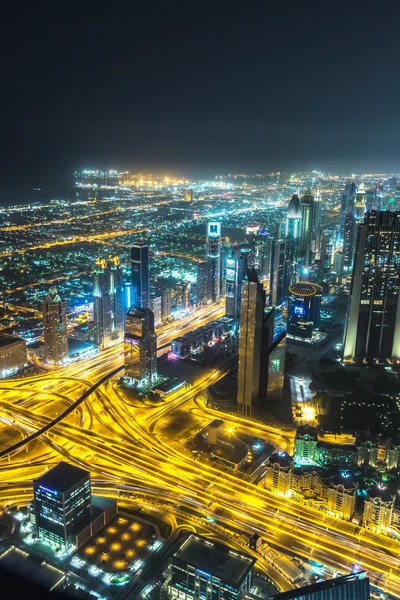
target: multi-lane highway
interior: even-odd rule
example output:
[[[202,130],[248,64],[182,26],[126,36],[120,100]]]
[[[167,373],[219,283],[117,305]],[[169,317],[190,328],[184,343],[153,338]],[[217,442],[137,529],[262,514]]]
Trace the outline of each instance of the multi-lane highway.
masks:
[[[175,444],[169,445],[157,431],[157,423],[179,410],[190,410],[210,421],[221,413],[205,407],[201,394],[226,373],[214,368],[194,382],[192,387],[178,390],[165,401],[157,404],[132,402],[131,397],[118,387],[116,379],[110,378],[70,415],[56,424],[38,439],[4,456],[0,462],[0,504],[26,504],[31,498],[31,481],[63,458],[91,471],[95,491],[128,502],[144,501],[154,503],[187,522],[189,526],[243,548],[246,543],[246,536],[256,532],[270,544],[305,557],[310,557],[346,573],[356,561],[368,571],[373,583],[400,597],[400,577],[397,572],[400,556],[400,542],[361,530],[351,523],[339,520],[287,498],[274,495],[231,474],[195,460]],[[44,375],[24,379],[3,381],[0,385],[0,417],[4,433],[17,429],[16,439],[39,430],[48,424],[103,377],[122,364],[122,347],[114,347],[86,360]],[[240,431],[249,431],[281,448],[292,448],[293,434],[235,415],[221,415]],[[157,333],[160,347],[193,327],[193,319],[198,326],[223,314],[222,306],[203,307],[195,316],[181,322],[169,324]],[[282,589],[289,589],[292,585],[275,571],[264,558],[259,557],[259,567],[271,575]],[[121,498],[121,492],[136,494],[136,498]]]

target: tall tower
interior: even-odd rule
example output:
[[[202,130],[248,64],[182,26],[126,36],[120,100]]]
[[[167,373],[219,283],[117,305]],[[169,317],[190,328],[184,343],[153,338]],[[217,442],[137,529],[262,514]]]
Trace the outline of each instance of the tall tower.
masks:
[[[317,251],[318,241],[320,239],[321,227],[322,201],[321,193],[320,192],[320,188],[318,187],[314,200],[312,215],[312,250]]]
[[[221,223],[217,222],[209,222],[207,225],[207,245],[206,254],[211,276],[211,299],[214,303],[220,297],[221,279]]]
[[[310,262],[311,258],[312,242],[313,238],[314,208],[314,196],[309,189],[301,199],[301,221],[300,232],[299,255],[304,261],[306,265]]]
[[[288,292],[285,288],[286,274],[286,241],[282,239],[274,240],[270,283],[270,303],[274,306],[280,305]]]
[[[157,338],[154,326],[154,316],[152,312],[149,308],[136,308],[132,307],[128,312],[126,316],[126,324],[124,348],[126,378],[129,379],[131,384],[137,387],[142,387],[145,385],[150,385],[157,379]]]
[[[44,340],[45,348],[45,355],[46,361],[55,364],[62,364],[68,360],[68,343],[67,332],[66,309],[66,302],[61,299],[55,286],[51,286],[44,302],[43,309]]]
[[[198,263],[197,272],[197,300],[200,302],[208,302],[211,298],[211,275],[208,261],[205,260]]]
[[[355,217],[357,223],[363,223],[364,217],[366,210],[366,193],[365,188],[363,183],[360,185],[356,194],[354,207]]]
[[[355,217],[354,212],[347,212],[345,216],[343,238],[343,273],[346,275],[351,271],[353,264],[355,248],[356,232],[356,221]]]
[[[238,377],[238,392],[237,399],[239,412],[249,416],[255,415],[259,411],[261,366],[261,354],[263,338],[263,331],[265,300],[265,293],[262,286],[259,282],[256,274],[253,270],[248,272],[248,281],[242,286],[242,293],[240,321]]]
[[[234,322],[234,330],[238,330],[240,319],[240,309],[242,290],[242,286],[244,275],[244,257],[242,256],[239,248],[235,248],[233,251],[232,256],[226,260],[226,270],[225,274],[226,284],[226,316],[232,318]]]
[[[344,338],[344,361],[382,362],[387,361],[400,362],[400,213],[385,211],[372,211],[365,214],[365,222],[358,227],[355,259],[351,286],[349,307]]]
[[[108,263],[103,259],[97,259],[95,265],[93,277],[94,289],[93,293],[94,309],[94,342],[102,348],[106,348],[114,341],[120,339],[122,342],[124,329],[124,297],[123,274],[118,257],[109,257]]]
[[[345,218],[347,213],[354,213],[354,209],[355,199],[357,191],[357,187],[354,182],[349,182],[346,186],[342,196],[341,212],[340,227],[343,233],[345,225]]]
[[[301,225],[301,209],[300,200],[297,194],[294,194],[289,204],[286,222],[286,271],[285,292],[289,286],[297,280],[297,267],[299,252],[300,229]]]
[[[150,295],[149,285],[149,251],[148,244],[142,240],[133,244],[131,248],[131,260],[132,282],[133,290],[135,297],[134,306],[138,308],[148,308]]]

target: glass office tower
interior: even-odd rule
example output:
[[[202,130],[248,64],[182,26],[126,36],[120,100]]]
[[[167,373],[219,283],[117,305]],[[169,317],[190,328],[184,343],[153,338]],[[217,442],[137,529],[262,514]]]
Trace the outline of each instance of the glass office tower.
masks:
[[[143,241],[140,241],[133,244],[131,248],[131,262],[132,284],[134,295],[133,305],[137,308],[148,308],[149,306],[150,293],[149,272],[149,248],[147,243]]]

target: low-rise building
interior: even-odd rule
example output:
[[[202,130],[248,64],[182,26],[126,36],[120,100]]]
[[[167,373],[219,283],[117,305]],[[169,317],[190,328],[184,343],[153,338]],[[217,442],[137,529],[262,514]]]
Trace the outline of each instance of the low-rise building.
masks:
[[[395,498],[394,495],[390,494],[386,488],[378,486],[374,486],[368,490],[367,495],[364,501],[363,523],[363,527],[370,529],[377,533],[387,533],[390,529],[392,524]]]
[[[315,455],[315,463],[323,468],[338,467],[336,468],[346,469],[350,468],[356,463],[358,454],[357,449],[354,445],[348,444],[338,445],[340,444],[333,444],[326,442],[319,442],[316,444]]]
[[[270,457],[266,466],[265,487],[280,494],[287,494],[292,488],[292,474],[294,466],[293,458],[285,452],[274,452]]]
[[[13,372],[26,365],[27,365],[27,352],[26,343],[23,339],[4,334],[0,334],[0,377],[5,377],[9,375]]]
[[[318,433],[316,429],[308,425],[297,427],[295,441],[295,461],[304,464],[314,464],[316,447],[318,440]]]
[[[359,432],[356,436],[357,458],[357,464],[360,466],[368,466],[376,468],[378,460],[379,440],[377,437],[364,432]]]
[[[388,470],[393,469],[397,469],[400,464],[400,438],[392,438],[387,441],[386,458],[386,466]]]
[[[346,520],[350,520],[355,512],[357,495],[358,484],[349,476],[339,476],[332,478],[327,487],[327,510],[335,516]]]

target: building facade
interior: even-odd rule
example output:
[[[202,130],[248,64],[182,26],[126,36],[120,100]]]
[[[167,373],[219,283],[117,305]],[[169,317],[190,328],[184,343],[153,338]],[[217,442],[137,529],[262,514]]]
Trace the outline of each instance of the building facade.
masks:
[[[157,377],[157,338],[154,325],[154,316],[152,312],[149,308],[141,309],[135,309],[133,306],[128,312],[126,316],[125,338],[124,345],[125,377],[132,386],[139,387],[150,385],[156,381]]]
[[[210,273],[211,283],[211,300],[214,302],[218,300],[220,296],[221,290],[221,222],[208,222],[207,227],[206,256]]]
[[[101,348],[106,348],[116,341],[122,341],[124,330],[124,292],[127,293],[127,288],[124,289],[122,268],[121,268],[118,257],[109,257],[108,261],[101,259],[96,260],[93,277],[94,289],[93,294],[94,328],[94,342]]]
[[[131,248],[131,266],[132,284],[134,295],[134,301],[133,305],[137,308],[148,308],[150,299],[149,259],[149,248],[147,243],[143,241],[140,241],[133,244]]]
[[[363,527],[370,529],[376,533],[381,534],[386,534],[390,529],[393,521],[394,505],[395,499],[385,488],[376,486],[368,490],[367,495],[364,501],[363,522]]]
[[[369,363],[400,362],[400,213],[371,211],[366,214],[364,224],[359,225],[358,230],[355,259],[350,294],[350,299],[344,337],[343,358],[345,362],[365,362]]]
[[[51,286],[44,302],[43,309],[44,342],[45,346],[45,360],[53,364],[59,365],[68,361],[68,342],[67,331],[66,308],[66,302],[61,299],[55,286]]]
[[[27,364],[27,352],[26,341],[20,338],[11,336],[10,335],[0,334],[0,378],[8,376],[13,372]]]
[[[320,321],[320,311],[322,291],[322,287],[317,284],[308,282],[299,282],[289,287],[288,319],[287,328],[288,335],[296,338],[307,339],[311,339],[315,330],[319,327]]]
[[[242,288],[244,276],[244,258],[241,254],[239,249],[235,249],[231,257],[226,260],[225,280],[226,284],[226,316],[233,319],[233,325],[234,331],[237,331],[240,321],[240,311],[242,292]]]

